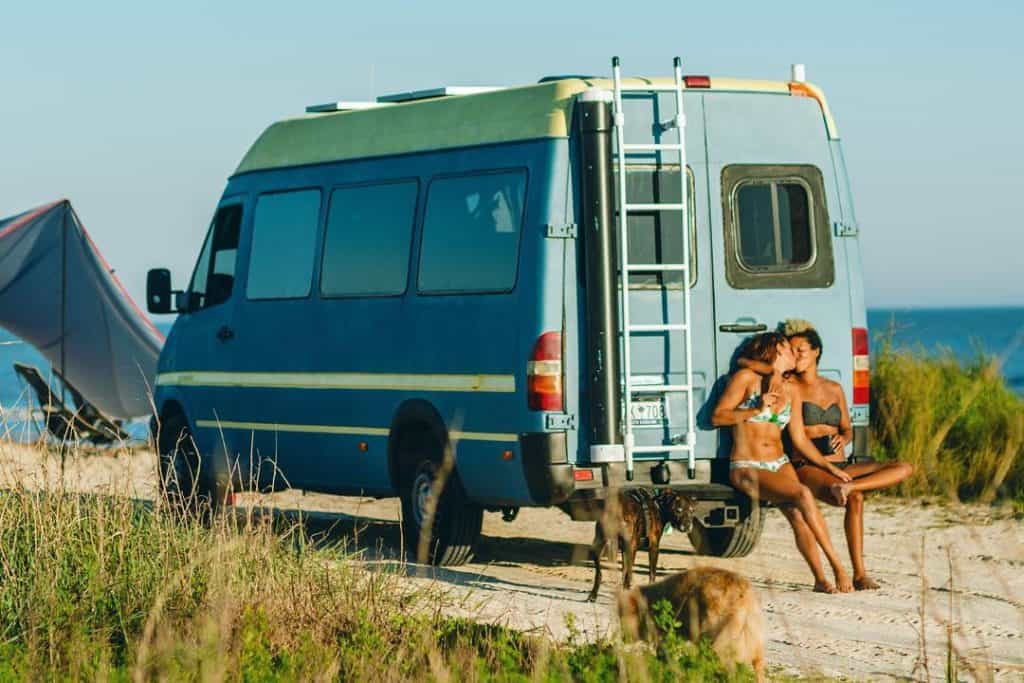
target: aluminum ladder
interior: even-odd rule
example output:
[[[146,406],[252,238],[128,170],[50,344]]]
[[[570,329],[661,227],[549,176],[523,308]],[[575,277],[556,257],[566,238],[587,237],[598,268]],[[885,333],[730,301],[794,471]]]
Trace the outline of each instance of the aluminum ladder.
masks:
[[[612,58],[614,122],[616,137],[615,152],[618,175],[619,217],[619,288],[622,329],[622,425],[626,479],[632,481],[634,477],[634,453],[688,452],[688,478],[695,479],[695,412],[693,402],[690,277],[689,194],[685,146],[685,120],[683,104],[684,84],[680,57],[674,57],[674,84],[670,86],[650,84],[623,88],[618,56]],[[652,211],[679,212],[683,234],[683,262],[678,264],[630,263],[628,219],[631,213]],[[682,273],[683,323],[638,324],[631,321],[629,301],[629,274],[639,272]],[[687,416],[685,442],[664,445],[636,446],[632,421],[632,407],[636,393],[660,395],[666,406],[669,393],[684,393],[687,398]],[[631,341],[633,333],[661,332],[667,334],[669,344],[675,339],[682,342],[685,354],[685,384],[634,385],[632,376]],[[660,153],[662,163],[665,155],[678,154],[681,203],[632,203],[627,196],[627,156],[631,153]],[[625,141],[625,119],[622,94],[652,94],[656,97],[659,92],[674,92],[675,116],[658,126],[663,134],[675,129],[677,141],[640,144],[630,144]]]

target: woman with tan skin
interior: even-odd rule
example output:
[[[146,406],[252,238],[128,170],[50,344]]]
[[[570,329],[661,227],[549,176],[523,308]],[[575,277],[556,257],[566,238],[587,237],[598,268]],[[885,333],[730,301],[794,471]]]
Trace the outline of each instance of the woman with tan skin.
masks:
[[[853,587],[832,545],[821,513],[810,489],[801,483],[783,448],[782,431],[788,423],[796,426],[795,434],[809,460],[841,481],[848,481],[850,477],[819,455],[804,435],[800,394],[783,376],[795,369],[795,358],[788,340],[780,333],[770,332],[754,336],[742,349],[740,356],[770,365],[772,373],[763,377],[749,368],[741,368],[732,375],[711,417],[712,425],[733,427],[734,442],[730,465],[730,479],[733,485],[756,502],[763,500],[777,504],[793,528],[798,548],[812,570],[815,591],[831,593],[852,591]],[[834,571],[836,586],[827,580],[821,563],[819,545]]]
[[[852,429],[845,394],[841,385],[818,374],[818,365],[822,351],[822,341],[812,326],[802,321],[786,321],[786,332],[796,356],[794,383],[802,398],[804,431],[815,447],[827,460],[843,470],[853,481],[842,481],[829,472],[815,466],[807,459],[794,454],[794,463],[800,481],[811,489],[817,499],[829,504],[846,508],[845,531],[854,573],[854,585],[857,590],[876,589],[878,585],[866,572],[863,555],[863,526],[864,492],[895,486],[913,473],[912,465],[905,463],[846,463],[844,452],[846,445],[852,442]]]

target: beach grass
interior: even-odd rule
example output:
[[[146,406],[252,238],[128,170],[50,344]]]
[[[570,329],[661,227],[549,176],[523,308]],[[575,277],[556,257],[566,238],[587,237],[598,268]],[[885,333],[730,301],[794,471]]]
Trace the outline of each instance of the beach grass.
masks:
[[[401,579],[409,568],[400,564],[372,570],[338,546],[317,545],[299,522],[280,523],[249,514],[219,517],[211,525],[182,519],[155,505],[122,496],[99,496],[57,492],[37,493],[16,490],[0,493],[0,680],[232,680],[460,681],[749,680],[749,672],[725,673],[710,649],[668,637],[656,651],[573,635],[567,643],[446,615],[444,597],[434,589],[414,589]]]
[[[972,360],[960,361],[950,353],[929,354],[919,348],[899,348],[884,336],[872,355],[871,452],[878,459],[906,461],[915,466],[914,474],[900,486],[903,495],[940,496],[951,500],[989,502],[1005,501],[1018,505],[1024,504],[1024,401],[1008,387],[1000,371],[999,359],[978,351]]]

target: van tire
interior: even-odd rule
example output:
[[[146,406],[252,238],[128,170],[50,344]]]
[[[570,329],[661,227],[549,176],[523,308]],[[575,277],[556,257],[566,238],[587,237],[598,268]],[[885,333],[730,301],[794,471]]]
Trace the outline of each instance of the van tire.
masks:
[[[442,566],[455,566],[464,564],[472,559],[475,545],[482,527],[483,509],[469,501],[454,469],[443,487],[439,500],[434,509],[433,527],[429,536],[426,560],[432,564]],[[431,492],[440,467],[433,459],[422,459],[401,491],[403,541],[408,555],[412,561],[418,561],[423,519]]]
[[[763,531],[766,512],[763,508],[755,507],[752,513],[748,515],[734,527],[722,527],[706,528],[696,519],[688,534],[697,554],[725,558],[739,558],[748,556],[755,548]]]
[[[173,414],[163,420],[158,436],[158,485],[161,498],[172,514],[183,519],[194,518],[206,522],[220,509],[223,499],[208,467],[204,467],[186,418],[180,414]]]

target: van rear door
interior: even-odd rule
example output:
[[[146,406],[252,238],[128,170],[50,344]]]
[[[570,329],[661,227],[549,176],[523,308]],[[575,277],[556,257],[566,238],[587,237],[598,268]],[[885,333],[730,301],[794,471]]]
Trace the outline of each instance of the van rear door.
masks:
[[[774,329],[787,318],[801,318],[812,322],[823,338],[822,374],[849,387],[851,347],[851,304],[843,241],[833,238],[831,210],[839,221],[840,204],[830,146],[821,109],[814,99],[773,94],[709,93],[705,98],[714,265],[715,331],[719,372],[724,374],[732,365],[737,347],[753,333]]]
[[[716,377],[713,337],[707,332],[713,325],[711,249],[706,238],[708,214],[702,103],[702,94],[686,93],[684,105],[688,122],[685,131],[687,167],[690,271],[690,344],[689,355],[678,332],[635,332],[630,335],[633,386],[686,383],[687,354],[692,361],[693,411],[698,414]],[[634,264],[677,264],[683,262],[683,234],[680,214],[676,211],[633,211],[629,218],[629,263]],[[651,446],[685,443],[688,426],[688,398],[685,392],[643,394],[642,390],[634,395],[631,417],[638,446]],[[632,324],[678,324],[684,322],[683,275],[679,273],[640,272],[629,275],[630,316]],[[677,158],[662,159],[660,154],[637,153],[628,156],[627,191],[629,202],[645,204],[680,203],[681,188]],[[656,96],[640,95],[624,97],[627,143],[667,143],[676,141],[674,132],[664,134],[657,124],[667,118],[676,107],[668,94]],[[697,429],[696,458],[712,458],[716,449],[713,433]],[[637,454],[637,460],[666,458],[667,452]],[[686,459],[685,451],[670,452],[671,459]]]

